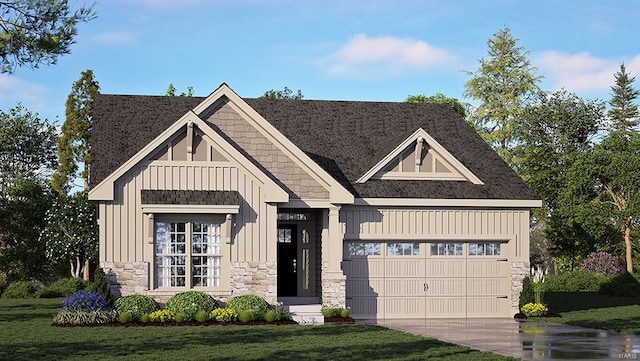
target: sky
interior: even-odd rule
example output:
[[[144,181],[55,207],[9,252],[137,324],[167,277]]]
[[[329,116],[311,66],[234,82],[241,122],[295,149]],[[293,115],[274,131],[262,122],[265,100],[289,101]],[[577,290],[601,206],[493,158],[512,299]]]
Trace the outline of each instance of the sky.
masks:
[[[541,89],[551,91],[565,89],[585,99],[609,100],[615,73],[623,61],[633,76],[640,74],[640,3],[636,0],[527,1],[485,0],[472,1],[388,0],[99,0],[95,3],[96,19],[79,25],[77,37],[70,54],[60,57],[57,64],[33,69],[23,66],[10,75],[0,74],[0,109],[6,111],[19,103],[58,125],[64,120],[64,104],[73,84],[84,70],[92,69],[103,93],[163,95],[171,82],[182,93],[191,85],[196,96],[206,96],[224,82],[242,97],[260,97],[266,90],[288,88],[302,91],[305,99],[403,101],[408,95],[441,93],[471,103],[463,94],[470,73],[478,69],[480,59],[487,58],[487,41],[500,29],[508,27],[542,78]],[[93,1],[69,0],[73,7]]]

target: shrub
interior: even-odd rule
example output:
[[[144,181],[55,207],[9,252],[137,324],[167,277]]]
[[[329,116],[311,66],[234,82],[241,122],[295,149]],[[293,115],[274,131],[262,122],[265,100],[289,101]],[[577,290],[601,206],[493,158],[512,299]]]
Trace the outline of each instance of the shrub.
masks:
[[[546,314],[548,310],[547,307],[540,303],[528,303],[523,306],[521,310],[526,316],[531,317],[537,317],[542,316]]]
[[[93,275],[93,281],[87,285],[86,289],[89,291],[94,291],[105,296],[109,304],[113,303],[112,295],[108,286],[108,282],[104,270],[99,266],[95,271]]]
[[[587,271],[575,271],[567,273],[553,276],[552,275],[548,275],[544,284],[546,292],[598,292],[601,284],[606,281],[606,277],[598,274]]]
[[[340,310],[342,309],[338,307],[334,307],[324,306],[323,304],[321,311],[324,317],[327,318],[336,317],[340,315]]]
[[[162,309],[164,310],[160,310],[152,312],[149,316],[151,322],[169,322],[174,320],[175,318],[175,314],[172,310]]]
[[[0,278],[0,297],[1,297],[7,287],[7,283],[6,279],[2,278]]]
[[[229,322],[236,321],[238,318],[238,313],[233,310],[233,309],[227,307],[225,308],[218,308],[211,311],[209,315],[210,319],[211,319],[217,322]]]
[[[520,310],[524,305],[529,303],[533,303],[535,299],[535,295],[533,285],[531,281],[530,277],[525,277],[523,280],[523,285],[522,289],[520,293],[519,304]],[[547,286],[550,276],[547,276],[547,279],[545,283],[545,290]]]
[[[347,318],[345,317],[349,317],[350,313],[350,310],[346,308],[342,308],[340,311],[340,317]]]
[[[125,312],[131,314],[134,320],[139,320],[142,315],[150,313],[159,309],[158,303],[152,298],[148,296],[139,294],[133,294],[118,298],[115,303],[115,308],[121,313]]]
[[[631,274],[625,271],[610,278],[600,286],[599,293],[610,296],[625,297],[636,297],[640,296],[640,282]]]
[[[238,319],[242,322],[249,322],[255,320],[256,318],[255,314],[250,310],[244,310],[238,313]]]
[[[174,312],[174,313],[183,312],[185,315],[187,321],[193,320],[197,311],[203,311],[210,312],[218,307],[217,301],[207,294],[199,291],[187,291],[178,293],[171,297],[167,302],[165,308]]]
[[[179,323],[187,321],[187,317],[185,313],[183,312],[179,312],[177,313],[176,313],[174,318],[175,322]]]
[[[140,316],[140,321],[144,323],[147,323],[151,321],[150,315],[148,314],[144,314]]]
[[[622,269],[619,265],[617,259],[612,255],[606,252],[602,251],[600,252],[594,252],[590,253],[587,257],[580,262],[579,268],[583,271],[587,271],[599,274],[605,276],[612,276],[619,273]]]
[[[202,311],[198,311],[195,315],[195,320],[198,322],[205,322],[209,320],[209,313],[205,311],[201,310]]]
[[[275,309],[271,309],[267,311],[266,312],[264,316],[265,321],[269,322],[273,322],[280,319],[278,318],[279,314],[278,313]]]
[[[244,311],[251,311],[256,319],[264,319],[264,315],[270,308],[268,303],[262,298],[256,295],[246,294],[248,295],[243,295],[237,296],[232,299],[228,302],[226,306],[232,309],[240,315]]]
[[[119,321],[122,323],[128,323],[133,321],[133,317],[131,313],[127,312],[123,312],[119,314]]]
[[[62,303],[62,310],[67,311],[80,311],[87,312],[108,310],[109,306],[107,300],[103,295],[99,294],[94,291],[88,292],[84,290],[81,290],[65,298]]]
[[[35,298],[37,295],[40,288],[37,284],[29,281],[19,281],[8,285],[2,295],[2,298],[20,299]]]
[[[55,315],[54,315],[52,323],[55,325],[81,325],[102,324],[116,322],[118,321],[118,312],[114,310],[106,310],[85,312],[81,311],[71,311],[61,310]]]
[[[50,298],[65,297],[70,295],[84,288],[85,284],[83,280],[79,278],[75,277],[69,277],[57,280],[48,287],[41,290],[39,294],[40,298]]]

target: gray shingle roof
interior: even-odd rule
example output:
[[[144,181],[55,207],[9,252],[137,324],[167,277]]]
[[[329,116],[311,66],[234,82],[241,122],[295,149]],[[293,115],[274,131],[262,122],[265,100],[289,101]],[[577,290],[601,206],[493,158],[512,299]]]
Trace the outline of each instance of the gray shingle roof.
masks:
[[[141,190],[141,204],[157,204],[180,205],[239,205],[239,196],[237,191],[200,191],[178,190]]]
[[[393,198],[470,199],[539,199],[517,174],[501,159],[455,111],[444,105],[383,102],[299,100],[295,101],[274,101],[263,99],[243,99],[254,109],[357,197]],[[135,96],[129,95],[99,95],[95,102],[91,176],[91,186],[96,185],[188,111],[203,101],[200,97]],[[355,184],[356,180],[372,167],[377,161],[420,126],[472,172],[483,181],[485,185],[475,185],[469,182],[446,181],[370,180],[362,184]]]

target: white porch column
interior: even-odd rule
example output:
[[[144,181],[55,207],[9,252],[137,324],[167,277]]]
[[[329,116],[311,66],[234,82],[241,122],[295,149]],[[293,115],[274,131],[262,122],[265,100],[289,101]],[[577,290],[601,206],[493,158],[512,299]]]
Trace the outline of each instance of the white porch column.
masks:
[[[339,218],[340,206],[331,206],[327,212],[323,212],[322,252],[322,303],[340,307],[345,307],[346,287],[346,278],[341,268],[344,236],[340,225]]]

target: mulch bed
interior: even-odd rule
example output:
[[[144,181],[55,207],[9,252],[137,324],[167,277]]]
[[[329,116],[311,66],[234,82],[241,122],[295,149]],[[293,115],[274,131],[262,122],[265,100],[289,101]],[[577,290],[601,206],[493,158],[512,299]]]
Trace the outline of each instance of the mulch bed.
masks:
[[[353,318],[349,317],[328,317],[330,318],[325,317],[324,320],[325,323],[334,323],[347,324],[351,324],[355,323],[355,320]]]
[[[261,325],[286,325],[299,324],[292,320],[281,320],[272,322],[262,321],[240,322],[241,321],[232,322],[215,322],[211,321],[203,322],[192,321],[186,322],[149,322],[145,323],[141,322],[134,322],[124,323],[116,322],[100,324],[87,324],[83,325],[69,324],[57,325],[56,323],[51,325],[55,327],[162,327],[185,326],[221,326],[244,325],[248,326]]]
[[[517,321],[521,321],[529,319],[535,319],[539,317],[537,317],[529,317],[522,313],[518,313],[514,315],[514,319]],[[562,317],[560,314],[551,312],[547,312],[545,315],[541,316],[540,317]]]

